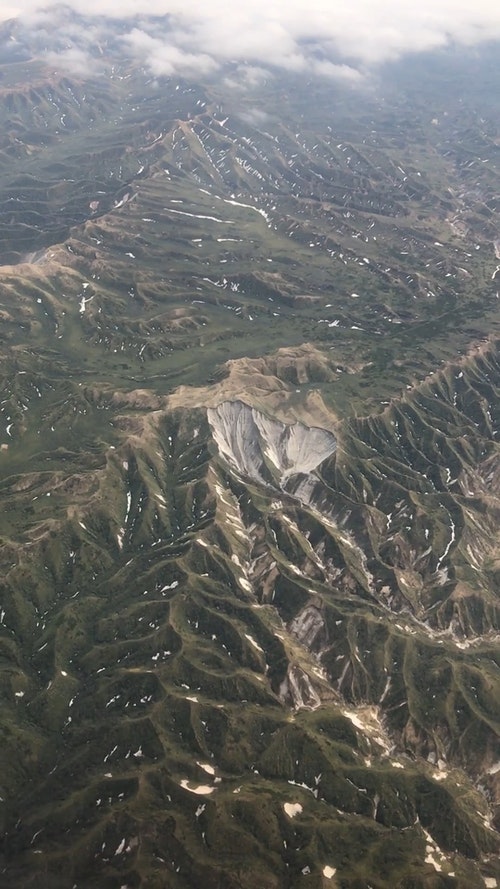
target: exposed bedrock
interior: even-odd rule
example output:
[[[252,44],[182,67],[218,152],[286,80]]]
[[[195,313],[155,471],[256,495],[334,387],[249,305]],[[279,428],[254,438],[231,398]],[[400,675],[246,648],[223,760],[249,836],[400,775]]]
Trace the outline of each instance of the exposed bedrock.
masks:
[[[219,452],[236,471],[258,481],[273,482],[282,488],[291,475],[310,473],[336,451],[336,438],[330,431],[315,427],[308,427],[298,422],[288,425],[266,416],[261,412],[239,401],[226,401],[216,407],[208,409],[208,418]]]

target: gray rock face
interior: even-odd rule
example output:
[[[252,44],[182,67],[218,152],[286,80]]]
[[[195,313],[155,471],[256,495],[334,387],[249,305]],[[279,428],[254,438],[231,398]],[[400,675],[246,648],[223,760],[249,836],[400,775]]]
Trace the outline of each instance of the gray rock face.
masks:
[[[220,453],[235,470],[248,477],[268,483],[272,480],[282,488],[290,476],[298,474],[309,474],[336,450],[336,439],[331,432],[317,427],[310,428],[298,422],[289,426],[269,417],[240,401],[226,401],[214,408],[208,408],[208,418],[214,438]]]
[[[291,622],[289,627],[290,631],[298,640],[302,644],[310,651],[317,651],[327,642],[328,634],[324,618],[320,610],[312,604],[308,604]]]

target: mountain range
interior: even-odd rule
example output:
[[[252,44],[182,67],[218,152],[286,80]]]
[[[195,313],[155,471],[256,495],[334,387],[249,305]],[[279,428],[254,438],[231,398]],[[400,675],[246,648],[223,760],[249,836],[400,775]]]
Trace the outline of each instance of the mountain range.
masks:
[[[477,52],[452,49],[386,65],[361,84],[232,63],[205,77],[154,76],[124,51],[120,22],[109,23],[87,72],[77,70],[65,44],[18,21],[0,27],[0,561],[0,884],[7,889],[303,889],[493,889],[500,884],[500,449],[500,95],[496,44]],[[77,31],[85,20],[66,12]]]

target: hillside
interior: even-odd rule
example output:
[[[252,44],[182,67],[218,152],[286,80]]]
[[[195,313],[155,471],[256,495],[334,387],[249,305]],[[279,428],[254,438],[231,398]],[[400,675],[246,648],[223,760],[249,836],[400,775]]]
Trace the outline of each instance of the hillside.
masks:
[[[15,37],[17,56],[0,64],[0,468],[0,691],[1,695],[0,882],[5,889],[200,889],[449,889],[500,887],[500,532],[500,308],[498,294],[500,139],[494,52],[462,58],[463,79],[454,76],[457,56],[443,52],[433,70],[416,59],[419,93],[403,65],[389,66],[369,88],[274,72],[256,81],[232,66],[200,83],[176,77],[155,78],[124,55],[118,34],[109,39],[99,69],[83,77],[47,59],[30,31],[8,24],[0,28],[0,43]],[[489,83],[488,103],[480,98],[479,75]]]

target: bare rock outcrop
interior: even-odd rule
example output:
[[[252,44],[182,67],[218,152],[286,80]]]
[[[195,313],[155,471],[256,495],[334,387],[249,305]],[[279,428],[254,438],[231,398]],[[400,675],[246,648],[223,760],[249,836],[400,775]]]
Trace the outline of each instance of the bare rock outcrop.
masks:
[[[236,471],[255,480],[268,482],[272,478],[279,487],[283,487],[290,476],[297,474],[309,474],[336,450],[336,438],[330,431],[315,427],[309,427],[299,422],[288,425],[269,417],[240,401],[226,401],[214,408],[208,408],[208,418],[219,452]]]

